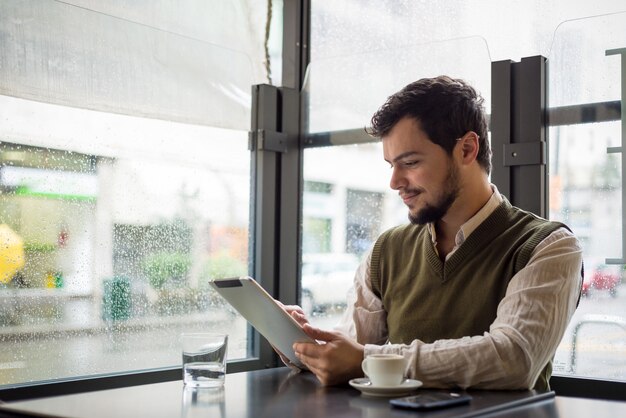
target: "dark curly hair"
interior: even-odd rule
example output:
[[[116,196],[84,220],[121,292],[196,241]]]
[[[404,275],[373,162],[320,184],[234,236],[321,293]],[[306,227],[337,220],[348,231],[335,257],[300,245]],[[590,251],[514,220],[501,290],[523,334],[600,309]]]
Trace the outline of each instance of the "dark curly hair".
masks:
[[[371,128],[366,128],[366,132],[375,137],[384,138],[400,120],[406,117],[411,117],[420,122],[421,127],[433,143],[440,145],[450,156],[456,143],[456,139],[462,136],[469,131],[475,132],[479,137],[479,152],[477,158],[478,162],[489,175],[491,168],[491,151],[487,133],[487,125],[484,107],[484,100],[473,87],[463,80],[444,76],[440,76],[433,78],[424,78],[410,84],[391,96],[387,100],[373,116],[371,120]]]

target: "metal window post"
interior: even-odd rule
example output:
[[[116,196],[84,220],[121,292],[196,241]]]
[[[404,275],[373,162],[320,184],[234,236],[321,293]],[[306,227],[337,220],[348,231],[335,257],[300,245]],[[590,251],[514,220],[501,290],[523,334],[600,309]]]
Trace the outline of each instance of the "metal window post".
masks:
[[[304,134],[302,120],[303,109],[301,92],[310,58],[310,0],[285,0],[283,14],[283,76],[281,92],[282,96],[282,106],[281,113],[282,131],[290,136],[289,150],[281,156],[280,242],[279,279],[278,294],[282,302],[292,304],[299,303],[300,295],[301,227],[303,170],[303,140]]]
[[[491,144],[493,152],[492,181],[513,205],[547,218],[547,203],[548,199],[547,174],[546,78],[547,74],[546,57],[535,56],[522,59],[519,63],[508,61],[500,61],[492,63],[492,103],[491,126]]]
[[[626,218],[625,214],[626,194],[626,154],[624,151],[624,140],[626,137],[626,120],[621,116],[621,147],[611,147],[607,149],[607,153],[620,153],[621,155],[622,180],[621,191],[622,215],[622,238],[622,243],[621,258],[610,258],[606,259],[606,264],[613,264],[622,265],[626,264]],[[607,50],[605,55],[620,55],[621,61],[621,98],[622,104],[626,96],[626,48]]]
[[[302,169],[301,125],[300,121],[301,109],[300,90],[309,58],[308,45],[309,27],[308,23],[310,6],[308,0],[285,0],[283,12],[283,83],[286,87],[277,87],[263,84],[252,86],[252,120],[249,144],[251,152],[252,187],[251,204],[252,245],[250,251],[250,258],[253,268],[253,275],[271,295],[286,304],[296,304],[299,300],[299,281]],[[280,364],[277,357],[267,342],[258,338],[258,334],[250,328],[249,337],[253,351],[259,353],[259,358],[263,367],[272,367]]]
[[[297,113],[299,98],[297,90],[266,85],[255,85],[252,89],[253,109],[252,131],[250,133],[249,145],[252,155],[252,175],[253,181],[251,199],[251,222],[254,238],[250,253],[253,267],[253,275],[271,295],[286,304],[296,304],[299,237],[300,154],[297,129],[298,125]],[[257,333],[250,329],[249,337],[253,350],[258,353],[264,367],[272,367],[276,365],[276,358],[270,346],[256,338]]]

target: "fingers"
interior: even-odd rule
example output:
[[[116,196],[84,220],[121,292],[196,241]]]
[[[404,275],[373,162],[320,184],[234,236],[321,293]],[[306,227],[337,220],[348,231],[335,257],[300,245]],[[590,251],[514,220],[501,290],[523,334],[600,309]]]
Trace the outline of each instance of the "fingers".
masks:
[[[302,308],[296,305],[283,305],[283,309],[288,313],[297,321],[300,326],[303,326],[309,322]]]
[[[325,357],[321,351],[322,350],[322,346],[310,343],[296,343],[293,347],[296,356],[306,367],[308,369],[317,376],[319,380],[323,382],[321,376],[325,375],[323,364],[325,364]]]
[[[346,382],[351,378],[362,376],[361,365],[363,358],[364,347],[346,336],[338,332],[326,331],[319,329],[307,324],[303,328],[307,334],[322,344],[304,343],[297,343],[292,346],[299,360],[311,370],[322,384],[329,385]]]
[[[276,303],[291,316],[297,321],[300,326],[304,326],[305,324],[309,323],[308,319],[305,313],[301,307],[297,305],[286,305],[279,301],[280,300],[275,299]]]
[[[321,329],[311,326],[308,322],[303,326],[303,330],[312,338],[319,341],[329,342],[336,339],[338,337],[337,333],[330,331],[325,331]]]
[[[330,347],[325,344],[337,338],[335,333],[322,330],[314,327],[307,323],[303,328],[306,333],[312,338],[322,343],[323,344],[303,343],[296,343],[292,346],[296,355],[300,360],[305,365],[322,380],[321,376],[325,375],[329,359],[327,353]]]
[[[295,351],[298,358],[306,367],[310,371],[315,375],[322,385],[332,385],[344,382],[344,380],[341,374],[336,373],[337,366],[334,362],[332,354],[327,344],[318,345],[309,343],[300,343]]]
[[[320,345],[316,344],[308,343],[294,343],[293,346],[294,351],[297,356],[303,356],[309,358],[315,358],[320,356]]]
[[[306,316],[303,312],[299,311],[292,311],[291,314],[292,318],[293,318],[297,321],[299,325],[303,327],[307,324],[309,324],[308,318]]]
[[[284,310],[291,314],[291,313],[296,312],[302,315],[304,315],[305,314],[303,310],[300,306],[296,305],[285,305],[281,304]]]
[[[287,312],[291,314],[293,312],[297,312],[303,315],[305,314],[303,310],[300,306],[296,305],[286,305],[277,299],[274,299],[277,304]]]

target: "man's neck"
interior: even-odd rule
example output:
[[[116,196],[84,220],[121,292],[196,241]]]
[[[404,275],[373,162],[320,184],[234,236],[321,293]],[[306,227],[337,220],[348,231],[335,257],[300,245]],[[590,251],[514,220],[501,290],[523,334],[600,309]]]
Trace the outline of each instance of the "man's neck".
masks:
[[[436,235],[436,240],[437,238],[436,246],[439,257],[444,262],[446,257],[454,248],[455,244],[455,238],[456,234],[460,228],[456,228],[452,227],[441,220],[434,224]]]
[[[457,199],[450,208],[444,217],[435,223],[435,227],[437,240],[437,248],[439,255],[442,260],[451,252],[455,245],[455,238],[462,225],[474,216],[487,202],[493,193],[493,191],[489,183],[485,180],[484,184],[480,184],[479,187],[470,188],[465,188]]]

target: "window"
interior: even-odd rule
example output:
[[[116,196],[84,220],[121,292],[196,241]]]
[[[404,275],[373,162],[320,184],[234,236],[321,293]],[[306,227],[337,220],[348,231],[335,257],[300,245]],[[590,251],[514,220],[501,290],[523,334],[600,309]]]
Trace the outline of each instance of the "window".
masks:
[[[320,327],[332,327],[345,311],[346,296],[352,284],[358,263],[367,255],[376,238],[385,230],[393,226],[408,222],[407,211],[396,192],[389,188],[390,170],[382,155],[382,145],[366,135],[364,129],[375,110],[382,104],[387,96],[417,78],[449,72],[471,79],[484,90],[485,97],[489,98],[490,86],[489,74],[490,66],[489,52],[482,39],[472,36],[466,38],[405,45],[399,48],[373,47],[376,31],[362,35],[363,44],[355,44],[355,50],[364,52],[336,53],[335,48],[341,49],[341,42],[332,23],[345,20],[350,13],[367,15],[372,10],[360,3],[343,3],[332,6],[315,1],[312,5],[312,61],[308,69],[304,90],[305,132],[307,145],[304,150],[303,175],[305,186],[303,196],[304,227],[302,233],[303,246],[301,299],[305,309],[313,313],[311,322]],[[332,193],[325,195],[324,218],[330,219],[330,246],[324,258],[318,257],[318,263],[334,266],[335,274],[309,274],[307,266],[310,264],[307,243],[325,240],[328,233],[308,227],[307,215],[321,206],[306,185],[311,182],[322,182],[332,184]],[[332,297],[316,292],[316,288],[333,290]],[[424,60],[423,56],[437,56],[436,60]],[[377,3],[377,14],[383,7]],[[352,28],[360,34],[362,29]]]
[[[179,335],[183,331],[211,330],[230,333],[229,359],[244,359],[253,354],[246,322],[225,306],[207,284],[210,278],[247,274],[250,269],[250,155],[248,144],[252,84],[271,81],[268,60],[274,53],[265,49],[267,4],[251,2],[243,8],[229,2],[188,1],[184,7],[162,0],[147,6],[133,2],[53,1],[7,1],[0,3],[0,243],[2,266],[0,273],[0,385],[176,366],[181,365]]]
[[[580,238],[583,246],[585,273],[582,298],[555,358],[555,371],[563,374],[598,378],[626,380],[626,306],[624,302],[623,219],[623,172],[621,152],[624,132],[618,112],[611,112],[620,101],[625,68],[621,68],[619,49],[626,47],[625,12],[564,22],[555,32],[550,58],[549,96],[551,113],[556,115],[550,120],[550,217],[567,223]],[[565,115],[568,109],[575,117],[565,120],[557,115]],[[578,112],[570,111],[578,105]],[[582,111],[584,105],[590,110]]]
[[[347,189],[347,195],[346,226],[346,252],[360,255],[366,252],[369,248],[371,244],[377,237],[381,231],[380,225],[383,213],[382,212],[384,193],[380,192],[371,192],[360,190]]]
[[[556,374],[625,380],[626,356],[624,346],[626,339],[624,303],[622,299],[624,275],[623,259],[623,208],[621,143],[624,132],[619,114],[624,68],[620,67],[619,51],[607,55],[607,50],[626,48],[625,16],[614,2],[551,1],[512,2],[455,0],[447,3],[386,2],[372,1],[312,2],[311,21],[311,60],[304,89],[306,145],[304,156],[304,180],[323,178],[342,190],[361,190],[382,194],[381,212],[372,209],[366,221],[352,221],[354,209],[346,202],[351,192],[334,194],[341,203],[334,206],[332,233],[338,235],[331,253],[364,248],[389,226],[405,222],[406,211],[388,191],[388,174],[376,166],[376,159],[382,160],[381,153],[363,131],[373,113],[389,95],[417,78],[445,74],[468,79],[485,97],[488,114],[491,107],[491,63],[500,60],[519,60],[523,57],[541,55],[548,57],[549,75],[549,218],[566,222],[579,237],[584,247],[588,290],[557,352],[554,365]],[[319,322],[333,326],[338,316]],[[304,230],[303,240],[308,240],[312,231]],[[345,228],[345,235],[334,231]]]
[[[402,211],[394,193],[387,189],[386,175],[389,171],[388,166],[381,157],[383,148],[378,143],[335,147],[312,148],[305,151],[304,178],[306,183],[314,181],[332,185],[332,193],[316,194],[305,189],[303,197],[304,224],[302,234],[303,247],[301,296],[303,308],[310,314],[312,323],[325,328],[331,328],[345,310],[347,294],[352,285],[355,272],[362,257],[383,228],[392,226],[391,219],[402,222],[406,219],[406,214]],[[364,172],[356,164],[354,169],[344,170],[347,161],[362,162],[364,158],[370,163]],[[319,217],[315,223],[307,216],[315,212]],[[312,242],[325,244],[312,247]],[[314,229],[313,225],[321,226]]]

